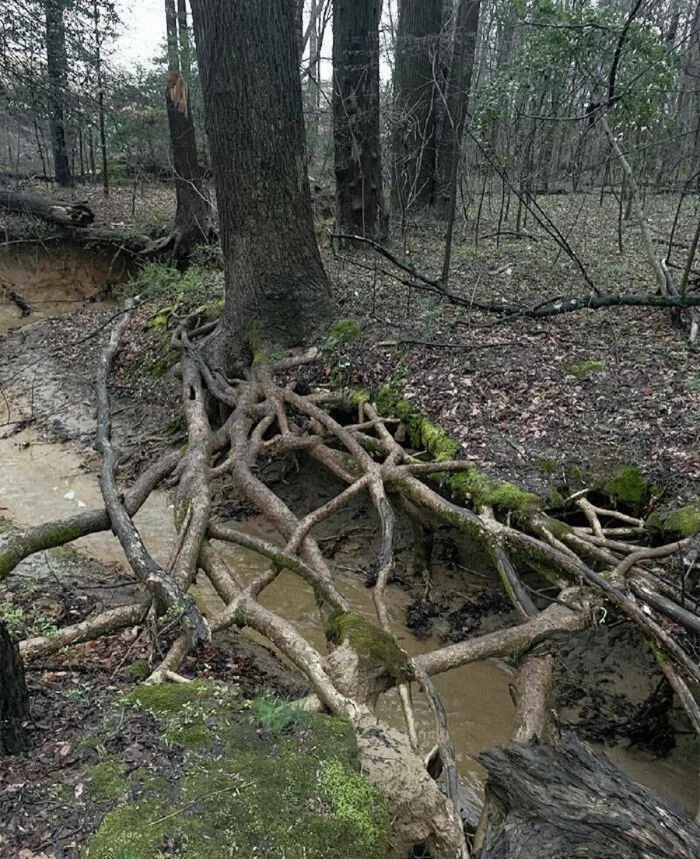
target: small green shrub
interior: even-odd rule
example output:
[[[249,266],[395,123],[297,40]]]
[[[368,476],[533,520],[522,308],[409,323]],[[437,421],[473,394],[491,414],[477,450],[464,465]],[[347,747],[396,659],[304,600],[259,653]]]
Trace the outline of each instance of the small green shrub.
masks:
[[[256,717],[261,726],[275,735],[279,735],[286,729],[303,721],[304,714],[300,707],[294,703],[280,699],[269,692],[265,692],[250,703],[250,708]]]

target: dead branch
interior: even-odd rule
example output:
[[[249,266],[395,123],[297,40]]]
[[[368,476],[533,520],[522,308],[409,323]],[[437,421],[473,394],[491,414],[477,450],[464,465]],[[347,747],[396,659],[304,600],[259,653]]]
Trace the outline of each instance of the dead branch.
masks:
[[[115,476],[118,458],[111,442],[111,421],[107,380],[112,360],[118,350],[122,335],[130,319],[129,308],[114,328],[107,345],[101,354],[96,381],[97,407],[97,423],[96,446],[103,457],[100,485],[113,532],[118,538],[133,571],[160,605],[162,611],[171,609],[178,613],[193,632],[198,640],[208,641],[210,637],[209,628],[196,605],[184,592],[180,586],[154,561],[146,549],[118,491]]]

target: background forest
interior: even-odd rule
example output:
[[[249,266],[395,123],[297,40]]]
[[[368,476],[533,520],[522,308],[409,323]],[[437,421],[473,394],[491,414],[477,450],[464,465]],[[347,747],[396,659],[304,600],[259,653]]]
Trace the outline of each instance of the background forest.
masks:
[[[153,859],[164,856],[420,857],[614,855],[696,856],[700,839],[697,785],[700,664],[700,0],[190,0],[164,0],[157,25],[165,34],[158,56],[127,66],[120,4],[107,0],[7,0],[0,24],[0,338],[0,511],[0,732],[0,750],[10,762],[0,781],[1,858]],[[64,545],[99,532],[94,556],[66,553]],[[57,458],[74,484],[50,471]]]

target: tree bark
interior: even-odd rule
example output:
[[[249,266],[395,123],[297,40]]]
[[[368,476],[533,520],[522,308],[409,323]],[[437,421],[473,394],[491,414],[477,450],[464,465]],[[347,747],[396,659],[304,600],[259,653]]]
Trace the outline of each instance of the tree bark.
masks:
[[[5,626],[0,619],[0,755],[18,754],[24,749],[26,744],[23,723],[29,712],[27,692],[22,664],[17,646],[10,637]]]
[[[381,7],[379,0],[333,0],[333,127],[335,150],[336,204],[336,219],[339,230],[370,237],[381,237],[385,231],[379,129],[379,39],[378,30]]]
[[[316,243],[306,165],[303,116],[293,0],[242,0],[233,6],[228,0],[193,1],[192,8],[207,127],[216,186],[225,269],[226,298],[218,334],[210,345],[210,357],[221,368],[235,368],[242,358],[247,364],[255,353],[276,351],[298,345],[310,339],[330,319],[333,309],[329,288]]]
[[[489,772],[488,790],[502,806],[503,823],[491,830],[481,848],[475,855],[481,859],[500,857],[553,859],[568,856],[614,857],[618,859],[636,859],[641,856],[696,857],[700,838],[700,827],[649,789],[631,780],[604,757],[595,755],[582,743],[572,736],[566,738],[562,751],[535,743],[517,744],[504,749],[495,749],[477,757]]]
[[[65,135],[64,114],[65,105],[64,100],[67,87],[67,68],[63,0],[46,0],[46,35],[47,69],[49,88],[50,120],[54,164],[55,182],[62,186],[70,186],[72,179],[68,159]]]
[[[405,213],[413,206],[428,205],[432,200],[435,184],[437,129],[439,62],[439,47],[442,18],[442,3],[438,0],[403,0],[399,8],[394,77],[393,186],[393,203]]]

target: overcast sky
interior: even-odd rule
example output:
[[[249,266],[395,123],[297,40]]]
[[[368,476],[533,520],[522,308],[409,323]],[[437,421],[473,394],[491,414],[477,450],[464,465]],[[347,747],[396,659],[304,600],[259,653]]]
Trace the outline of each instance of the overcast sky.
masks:
[[[126,29],[116,43],[113,61],[126,67],[134,66],[138,63],[148,64],[165,40],[165,21],[164,0],[118,0],[118,8]]]

